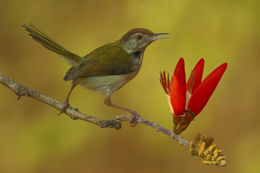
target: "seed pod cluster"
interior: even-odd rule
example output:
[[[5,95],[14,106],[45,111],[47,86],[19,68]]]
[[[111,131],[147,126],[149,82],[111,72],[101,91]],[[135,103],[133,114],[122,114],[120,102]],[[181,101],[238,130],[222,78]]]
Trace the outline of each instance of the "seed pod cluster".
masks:
[[[222,150],[216,148],[216,144],[213,144],[214,138],[209,136],[210,137],[204,137],[200,135],[202,134],[198,134],[195,138],[193,142],[192,140],[189,144],[189,151],[192,156],[197,156],[201,158],[203,163],[208,165],[212,165],[221,166],[221,167],[226,166],[226,157],[223,155]]]

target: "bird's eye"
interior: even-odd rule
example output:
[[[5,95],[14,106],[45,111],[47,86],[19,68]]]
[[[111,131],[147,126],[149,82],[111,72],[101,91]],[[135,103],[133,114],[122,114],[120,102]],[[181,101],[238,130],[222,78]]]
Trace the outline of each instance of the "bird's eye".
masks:
[[[138,35],[137,38],[139,40],[141,40],[142,39],[142,35]]]

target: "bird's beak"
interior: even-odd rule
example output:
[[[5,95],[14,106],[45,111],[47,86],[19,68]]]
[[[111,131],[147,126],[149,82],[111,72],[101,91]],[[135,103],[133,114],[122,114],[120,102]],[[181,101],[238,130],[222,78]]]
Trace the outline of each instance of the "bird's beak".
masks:
[[[152,37],[152,39],[150,40],[155,41],[156,40],[168,38],[169,33],[155,33]]]

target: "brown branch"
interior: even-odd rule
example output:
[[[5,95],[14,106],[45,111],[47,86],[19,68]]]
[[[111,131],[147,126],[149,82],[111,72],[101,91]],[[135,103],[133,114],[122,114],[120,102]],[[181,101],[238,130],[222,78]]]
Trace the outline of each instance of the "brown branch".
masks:
[[[18,97],[18,99],[22,96],[27,96],[33,98],[42,102],[60,111],[62,107],[62,102],[59,102],[59,101],[39,92],[24,86],[18,83],[4,75],[0,73],[0,83],[1,83],[14,92]],[[130,123],[130,116],[126,115],[121,115],[109,120],[106,120],[82,113],[76,109],[71,107],[68,107],[64,113],[74,120],[78,119],[89,122],[98,126],[102,128],[111,128],[120,129],[121,127],[121,122],[125,121],[129,121]],[[185,146],[189,146],[189,142],[173,132],[163,127],[158,124],[144,119],[139,116],[135,119],[138,123],[143,124],[149,126],[157,131],[161,132],[171,137],[181,144]]]
[[[180,144],[186,147],[188,147],[192,155],[195,155],[203,159],[203,163],[215,165],[219,166],[223,166],[226,164],[225,159],[221,152],[216,151],[221,151],[215,149],[209,152],[208,149],[213,141],[206,147],[207,141],[202,138],[200,142],[195,140],[195,144],[186,140],[172,131],[165,128],[156,123],[152,122],[141,117],[137,115],[136,123],[142,124],[150,127],[154,129],[159,132],[163,133],[177,141]],[[18,83],[4,75],[0,73],[0,83],[2,84],[14,92],[18,96],[18,100],[22,96],[27,96],[33,98],[42,102],[60,111],[62,107],[62,103],[57,100],[39,92],[24,86]],[[89,115],[82,113],[76,109],[69,106],[64,113],[72,119],[74,120],[79,119],[96,125],[102,128],[110,128],[121,129],[121,122],[127,121],[131,123],[132,118],[128,115],[123,115],[117,116],[112,119],[106,120]],[[214,156],[216,157],[215,160],[211,160]],[[213,151],[215,150],[215,155],[214,155]],[[205,145],[202,148],[201,145]],[[205,154],[203,153],[208,152]]]

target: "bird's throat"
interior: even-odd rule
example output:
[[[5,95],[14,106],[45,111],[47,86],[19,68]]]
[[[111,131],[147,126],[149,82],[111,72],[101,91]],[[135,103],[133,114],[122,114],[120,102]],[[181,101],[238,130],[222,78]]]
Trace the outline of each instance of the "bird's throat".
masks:
[[[137,51],[133,53],[133,56],[139,58],[139,60],[142,56],[143,52],[139,51]]]

